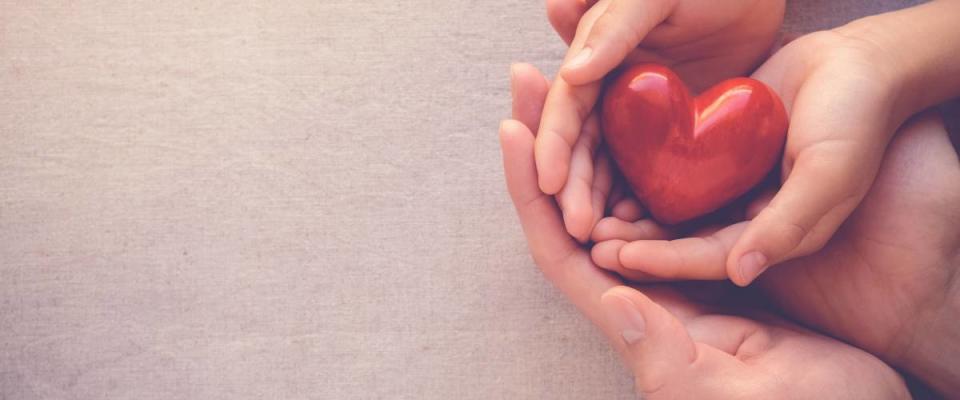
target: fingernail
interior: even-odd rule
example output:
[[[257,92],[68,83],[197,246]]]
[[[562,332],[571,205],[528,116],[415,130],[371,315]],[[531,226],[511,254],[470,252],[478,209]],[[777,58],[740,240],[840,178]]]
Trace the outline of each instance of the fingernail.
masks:
[[[752,251],[742,256],[739,261],[739,268],[741,277],[745,283],[750,283],[755,279],[766,269],[767,259],[763,254],[758,251]]]
[[[517,63],[512,63],[510,66],[510,75],[511,81],[516,75]]]
[[[645,321],[640,311],[633,302],[619,295],[613,295],[611,300],[612,306],[608,311],[608,317],[616,329],[620,330],[621,337],[628,345],[632,345],[642,340],[645,336]]]
[[[587,63],[592,55],[592,49],[588,47],[585,47],[573,58],[568,61],[565,66],[567,68],[574,68],[579,67]]]

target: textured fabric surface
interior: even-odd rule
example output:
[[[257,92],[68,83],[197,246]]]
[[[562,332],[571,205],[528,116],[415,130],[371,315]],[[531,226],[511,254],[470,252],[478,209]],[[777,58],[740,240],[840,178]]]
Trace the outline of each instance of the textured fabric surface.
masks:
[[[362,399],[631,398],[631,380],[595,330],[537,273],[504,190],[496,137],[497,122],[508,115],[508,64],[521,59],[554,71],[564,49],[549,27],[540,1],[433,1],[279,0],[211,1],[0,0],[0,399]],[[903,2],[792,1],[788,27],[797,32],[830,26],[869,12],[900,7]]]

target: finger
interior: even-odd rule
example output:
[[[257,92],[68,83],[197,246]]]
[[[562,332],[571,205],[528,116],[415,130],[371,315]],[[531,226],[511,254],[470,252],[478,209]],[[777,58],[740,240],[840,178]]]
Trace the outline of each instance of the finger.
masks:
[[[535,261],[548,279],[569,297],[574,304],[606,333],[611,332],[602,317],[599,300],[603,292],[620,283],[615,278],[599,269],[590,261],[589,257],[565,231],[559,210],[554,203],[552,197],[541,192],[537,185],[537,178],[533,157],[533,136],[529,129],[518,121],[508,120],[501,125],[500,136],[505,174],[509,191]]]
[[[638,270],[660,278],[671,279],[727,279],[726,261],[727,256],[737,239],[746,228],[746,221],[723,228],[709,235],[701,237],[691,237],[673,240],[641,240],[628,243],[619,250],[618,259],[624,268]]]
[[[619,253],[623,246],[627,244],[627,241],[618,239],[609,239],[611,240],[597,241],[591,249],[591,257],[595,264],[602,268],[616,272],[619,272],[624,270],[629,271],[622,266],[619,260]]]
[[[626,197],[614,205],[611,210],[611,215],[619,219],[630,222],[639,221],[644,215],[644,209],[638,200],[631,196],[626,196]]]
[[[555,30],[568,46],[570,45],[575,36],[578,23],[589,7],[583,0],[547,0],[546,2],[548,19]]]
[[[500,135],[504,166],[508,188],[523,226],[535,260],[540,265],[553,265],[563,262],[580,248],[565,231],[559,220],[558,210],[550,197],[544,194],[534,185],[536,174],[528,163],[532,162],[530,155],[532,151],[532,136],[526,126],[515,120],[507,120],[501,124]]]
[[[611,160],[605,151],[600,151],[595,154],[595,159],[594,172],[595,170],[592,201],[593,211],[593,219],[591,220],[590,229],[587,233],[587,237],[589,237],[597,223],[603,218],[606,208],[606,204],[613,188],[613,168]]]
[[[600,132],[596,114],[592,114],[588,119],[574,149],[570,162],[569,181],[557,195],[557,197],[562,209],[566,229],[572,236],[581,242],[587,242],[595,220],[595,212],[593,204],[595,179],[594,156],[600,141]]]
[[[536,162],[540,187],[545,193],[556,194],[562,189],[568,179],[573,148],[583,128],[585,121],[593,110],[599,95],[601,84],[597,83],[576,87],[570,85],[562,79],[556,79],[548,94],[543,109],[541,124],[536,139]]]
[[[619,285],[603,294],[601,301],[606,318],[611,326],[616,328],[619,337],[611,338],[614,342],[622,345],[624,349],[623,355],[626,362],[634,373],[638,392],[642,394],[663,390],[668,383],[677,382],[679,377],[685,376],[693,369],[698,357],[698,349],[680,321],[665,309],[637,290]]]
[[[658,225],[649,219],[632,223],[608,216],[599,222],[593,232],[592,239],[596,242],[591,251],[591,257],[596,265],[614,272],[632,281],[646,281],[661,280],[651,274],[634,269],[625,268],[620,261],[620,250],[630,241],[653,240],[664,240],[673,236],[673,232]]]
[[[643,240],[665,240],[673,237],[673,232],[666,228],[649,219],[632,222],[615,217],[607,217],[598,222],[593,232],[591,237],[593,241],[598,242],[609,240],[616,240],[634,241]]]
[[[662,282],[664,279],[639,270],[624,268],[619,261],[618,255],[621,248],[629,242],[615,239],[596,243],[591,249],[591,257],[594,263],[599,267],[611,272],[615,273],[630,282]]]
[[[610,240],[597,243],[591,248],[591,257],[594,263],[599,267],[611,272],[615,273],[630,282],[648,282],[661,281],[663,280],[644,272],[636,270],[626,269],[621,266],[617,257],[619,250],[626,242],[622,240]]]
[[[750,223],[731,251],[727,260],[728,274],[735,283],[742,286],[748,285],[770,266],[794,257],[808,254],[821,248],[859,203],[867,190],[861,188],[865,182],[869,185],[875,176],[865,171],[860,164],[866,156],[860,156],[855,148],[839,142],[836,146],[823,146],[821,151],[802,154],[795,163],[783,187],[770,202]]]
[[[582,47],[576,50],[576,55],[565,62],[561,69],[560,73],[564,80],[574,85],[581,85],[599,80],[623,61],[630,52],[634,50],[651,30],[667,18],[674,6],[676,0],[602,0],[597,8],[604,7],[589,28],[578,30],[577,35],[586,35]]]
[[[512,64],[510,71],[511,77],[512,109],[513,119],[517,120],[531,129],[538,129],[545,99],[549,90],[549,83],[539,70],[532,65],[523,63]]]
[[[544,105],[542,120],[536,138],[535,155],[540,189],[548,194],[557,194],[568,181],[572,150],[580,134],[586,118],[592,113],[600,93],[601,83],[597,82],[578,86],[571,85],[562,78],[557,78],[551,87]],[[578,34],[589,29],[605,5],[601,3],[591,8],[581,19],[578,26]],[[566,55],[567,61],[582,47],[583,39],[575,39]]]
[[[877,99],[889,98],[873,82],[879,78],[868,76],[836,80],[838,72],[828,69],[814,70],[805,77],[802,86],[784,85],[783,71],[790,71],[785,62],[775,57],[756,72],[758,79],[766,80],[785,100],[785,106],[791,111],[790,124],[783,165],[784,185],[768,204],[750,223],[731,251],[726,262],[729,276],[737,285],[747,285],[772,265],[813,252],[821,248],[859,203],[873,182],[892,131],[889,126],[889,103]]]

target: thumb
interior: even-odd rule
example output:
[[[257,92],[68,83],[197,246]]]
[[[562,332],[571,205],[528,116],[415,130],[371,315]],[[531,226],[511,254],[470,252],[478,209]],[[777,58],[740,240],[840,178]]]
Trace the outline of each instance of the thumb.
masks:
[[[571,53],[576,49],[576,54],[567,60],[561,69],[560,73],[564,80],[573,85],[581,85],[599,80],[606,74],[622,63],[628,54],[635,49],[651,30],[667,18],[672,11],[676,0],[603,0],[589,10],[580,23],[577,34],[571,47]]]
[[[605,331],[619,333],[619,337],[611,338],[621,351],[627,365],[633,371],[636,381],[637,391],[643,394],[662,390],[672,382],[679,382],[693,364],[697,357],[697,348],[681,321],[665,309],[637,290],[619,285],[606,291],[601,298],[601,304],[609,329]]]
[[[580,20],[588,9],[593,5],[589,2],[585,3],[581,0],[546,0],[546,6],[548,19],[560,37],[569,45],[573,40]]]

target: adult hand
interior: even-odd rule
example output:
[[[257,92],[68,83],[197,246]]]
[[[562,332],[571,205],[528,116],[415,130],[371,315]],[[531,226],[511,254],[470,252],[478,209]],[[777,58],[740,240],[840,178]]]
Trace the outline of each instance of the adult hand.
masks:
[[[956,344],[960,337],[960,284],[957,280],[960,261],[960,163],[939,116],[928,112],[909,121],[891,144],[877,179],[860,206],[821,252],[790,261],[764,275],[760,285],[791,317],[853,343],[922,379],[942,393],[960,393],[960,365]]]
[[[756,301],[739,301],[719,308],[700,305],[675,287],[666,285],[640,287],[643,292],[625,286],[615,275],[597,268],[585,250],[565,231],[560,212],[553,199],[539,189],[533,154],[534,138],[532,131],[540,122],[539,105],[543,104],[548,88],[548,82],[530,65],[518,65],[513,70],[514,118],[501,124],[500,135],[507,184],[535,261],[545,275],[605,334],[634,373],[637,391],[646,398],[719,398],[855,398],[892,399],[909,398],[902,380],[892,369],[873,356],[854,347],[797,326],[758,309]],[[704,293],[698,287],[693,293]],[[728,294],[718,298],[732,299]]]
[[[622,63],[656,62],[670,66],[696,89],[702,89],[723,79],[748,73],[765,58],[776,41],[784,10],[784,0],[740,0],[720,2],[709,0],[606,0],[585,3],[581,0],[549,0],[547,4],[548,16],[560,35],[571,45],[559,77],[550,89],[539,128],[535,147],[539,186],[545,193],[558,195],[566,228],[578,241],[585,242],[597,221],[604,216],[605,193],[609,191],[609,161],[603,156],[596,155],[600,140],[598,124],[593,113],[604,76]]]
[[[832,135],[857,129],[885,129],[890,117],[863,110],[881,97],[843,83],[843,79],[868,79],[853,72],[805,78],[787,67],[802,58],[815,65],[821,56],[829,59],[836,54],[817,55],[803,41],[789,46],[757,75],[797,96],[786,96],[793,103],[794,119],[804,117],[792,129],[825,133],[826,150],[802,150],[824,146],[794,141],[792,150],[814,162],[813,168],[803,172],[799,158],[793,169],[799,178],[791,193],[786,186],[769,205],[757,201],[749,214],[758,215],[750,224],[761,223],[809,232],[805,243],[818,243],[795,254],[805,254],[823,243],[850,207],[834,208],[818,224],[808,225],[810,209],[845,198],[855,199],[864,184],[873,182],[862,202],[820,252],[788,261],[766,273],[760,281],[762,287],[791,317],[849,341],[914,374],[944,393],[960,392],[960,363],[945,360],[960,335],[960,324],[952,323],[960,313],[960,284],[956,284],[960,255],[960,162],[939,117],[928,113],[905,124],[887,150],[875,182],[865,174],[851,174],[840,180],[830,165],[857,163],[862,160],[840,160],[842,152],[832,153],[830,148],[857,147],[849,141],[829,139]],[[742,222],[700,237],[630,242],[641,228],[647,233],[652,222],[631,223],[612,218],[600,222],[595,232],[594,260],[631,278],[712,279],[734,278],[728,255],[735,255],[747,234],[760,235]],[[760,228],[768,237],[775,234]]]

